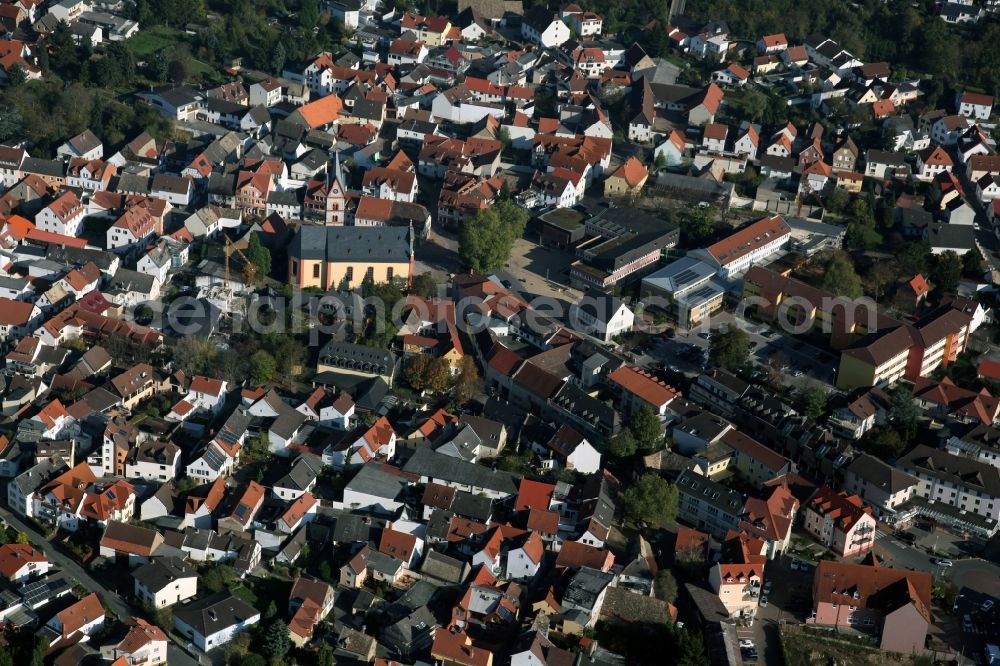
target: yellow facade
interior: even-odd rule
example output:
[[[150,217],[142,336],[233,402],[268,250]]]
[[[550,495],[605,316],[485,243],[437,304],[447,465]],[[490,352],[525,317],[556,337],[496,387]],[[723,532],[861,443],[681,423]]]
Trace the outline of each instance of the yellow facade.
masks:
[[[351,289],[361,286],[366,280],[373,283],[383,283],[398,280],[409,281],[411,266],[410,262],[326,262],[322,260],[300,260],[291,257],[289,261],[289,283],[302,289],[312,287],[328,290],[344,288]]]

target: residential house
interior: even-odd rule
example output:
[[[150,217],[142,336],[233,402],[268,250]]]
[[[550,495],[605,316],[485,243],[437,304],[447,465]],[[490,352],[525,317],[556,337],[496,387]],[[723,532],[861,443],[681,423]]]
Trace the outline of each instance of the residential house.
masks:
[[[227,644],[234,638],[259,622],[261,615],[259,611],[229,590],[225,590],[194,601],[175,610],[173,614],[174,629],[182,636],[190,640],[198,649],[206,652]]]
[[[871,550],[874,546],[877,523],[871,508],[864,506],[862,498],[842,491],[838,493],[827,486],[822,486],[806,504],[803,511],[803,527],[811,536],[834,552],[838,557],[848,557]]]

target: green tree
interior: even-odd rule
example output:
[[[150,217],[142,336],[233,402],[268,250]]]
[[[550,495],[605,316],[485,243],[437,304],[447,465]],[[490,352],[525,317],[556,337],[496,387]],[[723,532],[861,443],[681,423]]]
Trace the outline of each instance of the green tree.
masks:
[[[426,272],[415,276],[411,282],[410,292],[424,297],[431,298],[437,296],[439,284],[432,273]]]
[[[14,666],[15,662],[13,648],[7,645],[0,646],[0,666]]]
[[[876,427],[866,434],[862,442],[862,446],[867,452],[876,457],[883,459],[893,459],[898,457],[904,451],[906,444],[895,429],[890,427]]]
[[[38,639],[31,654],[31,666],[44,666],[46,655],[49,649],[49,642],[47,638],[43,637]]]
[[[15,106],[0,106],[0,141],[6,141],[20,137],[24,135],[24,122],[20,110]]]
[[[200,574],[199,581],[199,585],[212,594],[232,587],[238,579],[233,568],[226,564],[216,564],[209,567]]]
[[[326,641],[322,641],[317,651],[316,660],[317,666],[335,666],[336,664],[332,649]]]
[[[656,573],[654,580],[654,593],[657,598],[669,603],[673,603],[677,600],[678,588],[677,581],[669,569],[662,569]]]
[[[320,19],[320,12],[318,0],[302,0],[298,14],[299,26],[304,29],[310,31],[317,27]]]
[[[276,602],[272,599],[269,603],[264,613],[264,619],[270,619],[274,618],[277,614],[277,607]]]
[[[899,385],[891,391],[892,403],[889,414],[889,419],[898,430],[905,443],[909,442],[916,436],[920,412],[916,405],[910,392],[905,386]]]
[[[968,277],[976,279],[980,279],[985,271],[985,267],[983,259],[978,250],[974,249],[969,251],[962,257],[963,273]]]
[[[814,420],[818,419],[826,412],[827,404],[827,396],[823,389],[817,386],[812,386],[804,391],[801,398],[805,415]]]
[[[7,79],[8,85],[12,88],[16,88],[25,83],[29,79],[23,66],[19,63],[16,63],[11,66],[7,72]]]
[[[219,351],[216,345],[207,338],[192,336],[185,336],[179,340],[173,351],[173,362],[189,376],[209,373],[217,361]]]
[[[459,252],[465,262],[475,270],[481,272],[491,272],[500,268],[508,261],[515,241],[523,235],[528,218],[528,212],[509,201],[501,201],[489,209],[482,210],[464,224],[459,237]]]
[[[270,250],[264,246],[257,233],[251,233],[247,249],[247,257],[254,266],[256,271],[257,278],[262,279],[270,273],[272,264],[272,260]]]
[[[421,392],[427,389],[428,385],[428,375],[431,358],[423,354],[416,354],[407,359],[404,363],[403,370],[404,377],[409,385],[416,391]]]
[[[333,576],[331,564],[328,560],[325,559],[320,562],[318,569],[320,578],[326,582],[331,583],[336,582]]]
[[[630,430],[625,429],[610,440],[608,452],[615,458],[621,460],[629,458],[636,454],[638,447],[635,439]]]
[[[280,619],[276,619],[268,628],[262,636],[262,645],[263,651],[271,660],[281,659],[288,653],[292,645],[289,633],[288,625]]]
[[[930,276],[932,282],[936,290],[940,293],[951,293],[955,291],[961,278],[963,267],[963,263],[961,257],[954,252],[949,250],[937,256],[935,264]]]
[[[271,58],[271,68],[272,72],[280,76],[284,68],[287,57],[287,53],[283,44],[279,40],[276,44],[273,50]]]
[[[822,284],[823,288],[835,294],[852,298],[857,298],[863,295],[862,281],[855,271],[853,263],[845,255],[837,253],[830,258],[826,265]]]
[[[664,438],[662,422],[649,406],[645,405],[633,414],[629,429],[639,451],[645,453],[654,452],[662,448]]]
[[[458,372],[455,378],[453,389],[453,397],[457,405],[465,405],[483,389],[483,383],[474,360],[471,355],[466,355],[459,361]]]
[[[25,532],[19,531],[16,537],[16,543],[23,545],[30,545],[30,539],[29,535]]]
[[[717,331],[713,336],[710,342],[709,353],[710,362],[715,366],[731,371],[739,371],[746,366],[749,354],[749,338],[746,332],[736,326],[730,326],[724,331]]]
[[[685,247],[701,247],[715,232],[715,219],[716,213],[714,207],[703,207],[689,209],[680,227],[681,241]]]
[[[448,362],[442,358],[432,358],[428,365],[427,376],[427,386],[428,390],[437,393],[447,390],[450,380],[450,368]]]
[[[625,490],[622,496],[625,513],[635,520],[640,520],[655,527],[660,527],[676,518],[678,499],[677,488],[655,473],[649,472],[640,476],[637,481]]]
[[[249,363],[249,373],[254,382],[258,384],[263,384],[272,380],[277,370],[277,363],[273,356],[264,350],[258,350],[250,356]]]

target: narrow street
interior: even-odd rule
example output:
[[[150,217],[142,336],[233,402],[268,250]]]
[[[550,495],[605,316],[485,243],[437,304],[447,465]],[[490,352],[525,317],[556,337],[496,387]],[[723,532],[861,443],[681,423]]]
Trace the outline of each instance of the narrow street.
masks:
[[[98,593],[104,603],[121,621],[137,614],[118,594],[108,589],[96,581],[78,562],[59,550],[31,525],[27,524],[6,508],[0,508],[0,517],[10,526],[29,535],[33,544],[40,548],[52,563],[74,580],[89,590]],[[168,647],[168,661],[171,666],[196,666],[199,662],[191,657],[182,647],[172,640]]]

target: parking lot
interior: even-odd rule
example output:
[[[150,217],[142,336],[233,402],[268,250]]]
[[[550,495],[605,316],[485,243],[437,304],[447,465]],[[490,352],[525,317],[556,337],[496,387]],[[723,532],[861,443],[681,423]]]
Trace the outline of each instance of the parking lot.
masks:
[[[795,558],[783,556],[767,562],[764,573],[764,593],[754,621],[751,626],[738,626],[737,631],[738,639],[753,641],[758,658],[757,663],[781,663],[781,650],[778,638],[778,624],[785,622],[803,622],[810,616],[812,609],[811,593],[815,564],[809,562],[806,568],[792,569],[792,563]],[[743,661],[749,661],[745,653]],[[765,597],[767,605],[763,605]]]

